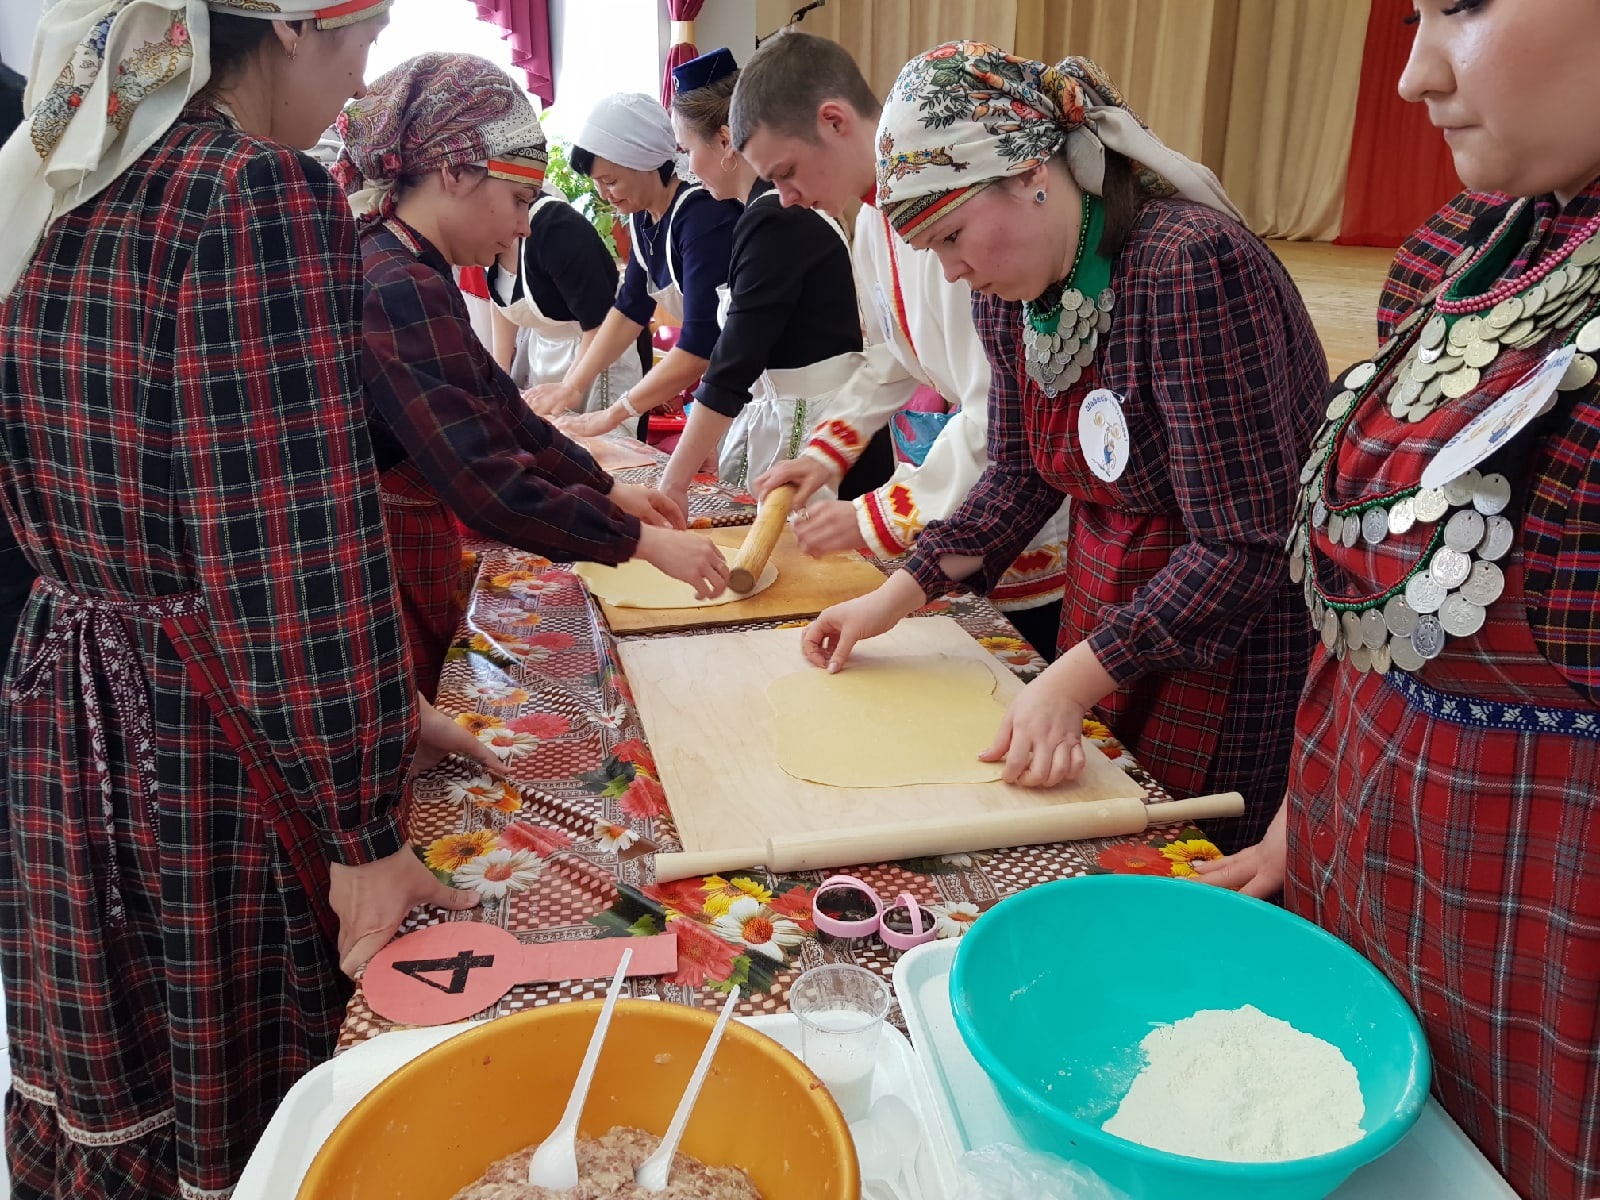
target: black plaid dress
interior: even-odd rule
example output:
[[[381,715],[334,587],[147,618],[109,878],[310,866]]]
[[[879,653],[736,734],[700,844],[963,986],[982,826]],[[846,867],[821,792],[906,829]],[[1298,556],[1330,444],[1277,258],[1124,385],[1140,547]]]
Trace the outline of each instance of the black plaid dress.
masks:
[[[0,814],[0,944],[14,1075],[4,1123],[14,1197],[225,1197],[275,1106],[298,1076],[331,1053],[347,993],[329,939],[325,864],[384,856],[403,845],[396,814],[416,718],[359,387],[360,278],[353,222],[335,184],[313,161],[206,117],[184,118],[102,195],[57,222],[0,315],[0,493],[20,543],[42,576],[24,616],[3,699],[9,762]]]

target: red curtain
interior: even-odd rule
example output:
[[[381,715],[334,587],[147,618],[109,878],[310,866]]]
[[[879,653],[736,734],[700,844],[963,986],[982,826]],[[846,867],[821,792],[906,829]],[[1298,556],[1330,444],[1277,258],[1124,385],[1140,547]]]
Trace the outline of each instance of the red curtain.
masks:
[[[698,56],[699,52],[692,39],[676,42],[669,47],[662,84],[662,104],[670,109],[674,86],[672,73],[675,68]],[[668,15],[673,22],[693,22],[704,7],[705,0],[666,0]]]
[[[503,29],[513,48],[512,63],[524,72],[529,92],[538,97],[547,108],[555,102],[555,94],[548,0],[474,0],[479,18]]]
[[[1412,0],[1373,0],[1365,42],[1340,234],[1337,243],[1396,247],[1461,188],[1447,144],[1428,120],[1425,105],[1408,103],[1399,96],[1398,83],[1411,48],[1415,29],[1404,21],[1413,10]]]

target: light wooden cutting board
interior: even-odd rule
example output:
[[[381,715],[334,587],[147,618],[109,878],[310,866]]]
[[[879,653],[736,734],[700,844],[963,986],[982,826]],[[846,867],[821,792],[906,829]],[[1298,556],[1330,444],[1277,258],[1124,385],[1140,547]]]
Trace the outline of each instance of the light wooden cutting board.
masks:
[[[791,531],[785,529],[771,558],[779,574],[771,588],[751,597],[708,608],[654,609],[619,607],[600,600],[599,605],[612,631],[620,635],[815,616],[828,606],[874,591],[885,579],[881,571],[858,553],[848,552],[816,560],[801,552]],[[737,527],[696,532],[715,540],[730,560],[743,541],[748,529]]]
[[[1056,789],[1038,790],[994,783],[839,789],[792,778],[776,762],[774,716],[764,693],[771,679],[811,667],[800,657],[798,629],[735,632],[622,642],[620,654],[685,850],[657,856],[657,877],[664,880],[765,865],[774,870],[819,869],[909,857],[1136,832],[1147,826],[1142,788],[1086,740],[1087,766],[1079,779]],[[1023,684],[949,617],[907,618],[888,634],[859,645],[851,660],[900,655],[915,661],[939,654],[985,663],[997,680],[996,698],[1007,702]]]

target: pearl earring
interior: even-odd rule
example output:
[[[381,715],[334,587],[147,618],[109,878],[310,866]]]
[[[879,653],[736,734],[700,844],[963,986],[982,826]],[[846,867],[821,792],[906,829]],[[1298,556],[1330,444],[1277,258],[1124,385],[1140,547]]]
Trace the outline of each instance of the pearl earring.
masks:
[[[1039,204],[1045,203],[1047,199],[1047,192],[1042,188],[1037,190],[1034,197],[1035,202]]]

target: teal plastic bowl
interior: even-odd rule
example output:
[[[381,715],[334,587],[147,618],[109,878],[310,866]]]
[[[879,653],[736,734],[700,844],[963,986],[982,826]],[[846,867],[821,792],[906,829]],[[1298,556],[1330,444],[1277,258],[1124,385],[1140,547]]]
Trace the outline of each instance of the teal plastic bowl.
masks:
[[[1097,876],[1046,883],[1007,898],[977,920],[962,939],[951,973],[954,1019],[970,1051],[992,1080],[1014,1123],[1033,1147],[1082,1164],[1136,1200],[1322,1200],[1358,1168],[1392,1149],[1416,1121],[1427,1098],[1432,1065],[1419,1023],[1398,992],[1371,964],[1326,932],[1272,905],[1194,882],[1148,877]],[[1157,1025],[1172,1023],[1203,1009],[1234,1009],[1248,1004],[1339,1047],[1358,1072],[1366,1110],[1363,1139],[1329,1154],[1277,1163],[1217,1162],[1153,1150],[1102,1131],[1145,1061],[1138,1043]]]

